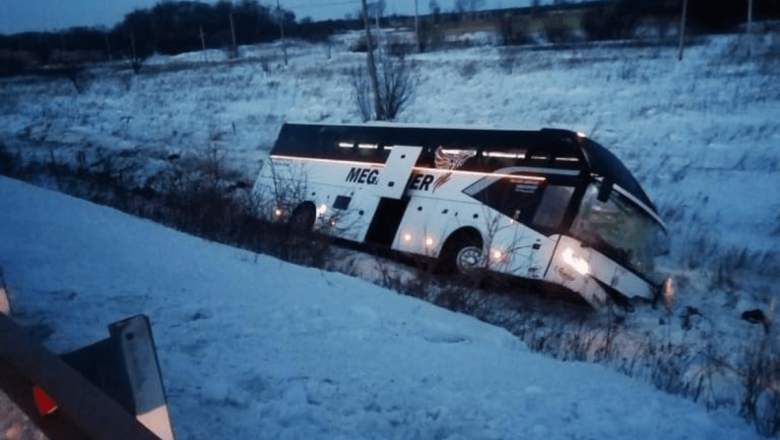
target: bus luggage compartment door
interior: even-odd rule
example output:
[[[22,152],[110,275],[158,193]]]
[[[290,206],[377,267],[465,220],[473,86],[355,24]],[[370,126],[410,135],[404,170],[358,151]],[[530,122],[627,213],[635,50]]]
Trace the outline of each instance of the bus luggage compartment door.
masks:
[[[406,184],[421,153],[423,147],[415,146],[393,146],[383,168],[378,177],[377,185],[372,188],[373,192],[378,196],[393,199],[401,199],[406,189]]]

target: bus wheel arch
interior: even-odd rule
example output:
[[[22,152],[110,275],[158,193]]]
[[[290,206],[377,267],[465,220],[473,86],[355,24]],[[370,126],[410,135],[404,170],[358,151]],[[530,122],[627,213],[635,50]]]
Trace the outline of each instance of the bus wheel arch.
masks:
[[[316,208],[313,202],[307,201],[300,204],[294,209],[287,222],[287,225],[290,231],[294,233],[307,233],[312,231],[316,220]]]
[[[442,247],[438,260],[437,267],[439,272],[450,274],[460,274],[469,272],[482,267],[482,259],[484,242],[482,236],[476,228],[470,227],[463,227],[450,234]]]

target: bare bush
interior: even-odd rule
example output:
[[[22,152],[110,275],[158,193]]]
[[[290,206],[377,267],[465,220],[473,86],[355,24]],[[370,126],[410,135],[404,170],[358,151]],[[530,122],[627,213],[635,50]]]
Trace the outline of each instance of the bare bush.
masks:
[[[380,103],[382,115],[378,115],[377,119],[384,120],[394,120],[399,112],[402,111],[414,94],[415,82],[412,76],[410,66],[403,57],[395,57],[382,54],[378,58],[378,75],[380,94]]]
[[[564,22],[556,22],[552,21],[550,22],[546,22],[544,26],[544,35],[548,42],[555,44],[565,43],[571,41],[572,37],[572,31],[571,26]]]
[[[502,18],[499,25],[499,32],[502,44],[506,46],[530,44],[533,40],[529,34],[528,27],[524,22],[516,22],[511,16],[507,16]]]
[[[355,91],[356,102],[363,121],[366,122],[372,119],[372,111],[371,94],[369,82],[365,67],[361,66],[349,70],[352,85]]]
[[[501,56],[499,60],[498,64],[502,71],[504,71],[507,75],[511,75],[513,73],[514,67],[517,61],[517,52],[509,48],[503,48],[500,52]]]
[[[743,378],[744,388],[744,394],[741,404],[741,413],[755,425],[759,433],[766,436],[774,436],[780,433],[780,358],[774,345],[775,341],[774,318],[776,304],[773,298],[769,306],[763,322],[764,334],[756,340],[746,351],[747,362],[741,373]]]
[[[17,177],[20,175],[22,168],[22,161],[21,154],[18,150],[14,153],[9,150],[4,144],[0,143],[0,175],[4,175],[12,177]]]
[[[476,60],[471,60],[463,64],[459,69],[459,73],[463,79],[468,80],[472,79],[479,71],[479,66]]]
[[[384,51],[377,51],[377,61],[378,99],[373,113],[371,110],[371,102],[369,81],[365,67],[356,68],[351,70],[352,83],[356,93],[357,104],[364,121],[370,120],[372,115],[377,120],[394,120],[397,116],[406,106],[414,95],[416,84],[411,67],[404,57],[390,55]]]
[[[443,46],[445,39],[444,29],[436,24],[435,20],[423,20],[420,27],[420,50],[424,52],[425,51],[435,50]]]

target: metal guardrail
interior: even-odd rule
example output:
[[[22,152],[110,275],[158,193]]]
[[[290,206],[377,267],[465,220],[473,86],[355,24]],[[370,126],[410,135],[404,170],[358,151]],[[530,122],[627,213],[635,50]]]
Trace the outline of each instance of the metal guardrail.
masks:
[[[156,358],[153,345],[137,347],[129,346],[138,334],[140,341],[146,336],[151,344],[151,333],[146,316],[133,317],[110,326],[111,338],[80,350],[95,353],[90,347],[106,345],[106,341],[115,341],[124,363],[122,376],[128,379],[131,404],[135,411],[129,411],[63,359],[53,354],[32,338],[8,317],[0,313],[0,388],[19,384],[3,384],[2,381],[21,377],[43,390],[50,396],[69,423],[77,430],[94,440],[161,440],[158,436],[133,416],[132,412],[142,417],[141,411],[157,416],[162,413],[165,417],[164,426],[153,426],[153,430],[165,438],[173,438]],[[70,363],[78,362],[78,351],[65,356],[71,356]],[[150,373],[150,369],[142,365],[152,366],[154,370]],[[39,424],[45,424],[47,420],[40,420]],[[136,367],[127,367],[134,362]],[[154,389],[149,390],[149,382]],[[9,397],[17,394],[9,392]],[[127,356],[133,358],[128,362]]]

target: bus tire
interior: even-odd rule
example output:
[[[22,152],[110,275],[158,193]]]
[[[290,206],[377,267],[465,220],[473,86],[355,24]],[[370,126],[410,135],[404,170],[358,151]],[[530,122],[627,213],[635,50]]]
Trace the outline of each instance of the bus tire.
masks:
[[[300,234],[306,234],[312,231],[316,218],[316,208],[312,203],[308,202],[301,204],[294,210],[289,219],[287,224],[290,232],[297,235]]]
[[[465,274],[472,273],[476,270],[481,269],[484,265],[482,242],[481,238],[477,232],[465,230],[451,236],[444,245],[439,257],[439,271],[446,274]]]

